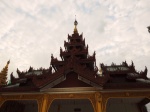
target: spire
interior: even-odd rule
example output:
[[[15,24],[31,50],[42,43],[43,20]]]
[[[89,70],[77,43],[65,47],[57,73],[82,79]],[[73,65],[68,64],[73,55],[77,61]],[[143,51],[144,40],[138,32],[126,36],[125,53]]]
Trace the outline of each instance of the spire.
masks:
[[[76,15],[75,17],[75,19],[74,23],[75,27],[74,30],[74,34],[77,33],[78,33],[77,27],[78,23],[76,19]]]
[[[6,85],[7,84],[6,80],[7,80],[8,66],[10,62],[9,60],[6,65],[2,70],[0,73],[0,85]]]

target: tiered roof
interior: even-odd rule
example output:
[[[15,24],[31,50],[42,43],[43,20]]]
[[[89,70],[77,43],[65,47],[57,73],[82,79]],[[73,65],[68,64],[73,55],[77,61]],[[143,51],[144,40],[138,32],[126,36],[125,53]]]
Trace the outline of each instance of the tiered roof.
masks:
[[[113,63],[109,66],[104,65],[103,63],[99,65],[101,66],[101,68],[100,73],[104,75],[108,74],[109,75],[109,79],[107,83],[102,87],[107,88],[118,88],[116,89],[123,88],[137,88],[150,87],[150,81],[147,76],[147,68],[146,66],[144,71],[139,71],[141,72],[136,71],[135,68],[133,61],[131,65],[129,65],[125,62],[127,61],[123,62],[121,63],[123,64],[117,65]],[[147,83],[142,83],[144,82],[149,82]]]
[[[11,83],[0,88],[0,92],[7,91],[13,91],[11,92],[20,91],[39,91],[43,89],[54,88],[75,87],[96,87],[105,89],[110,88],[139,88],[137,87],[145,88],[150,87],[150,83],[146,83],[142,81],[137,80],[139,79],[148,80],[147,75],[147,69],[146,67],[144,71],[138,72],[136,71],[133,63],[130,65],[127,64],[125,60],[121,65],[117,65],[113,63],[109,66],[103,65],[105,64],[100,64],[100,71],[96,65],[96,56],[95,58],[96,53],[94,51],[93,55],[89,55],[88,50],[88,45],[86,45],[85,40],[83,37],[83,33],[79,35],[77,28],[78,21],[77,23],[76,19],[74,23],[75,26],[74,31],[72,35],[68,35],[68,41],[64,41],[64,47],[65,49],[60,48],[60,54],[61,60],[59,60],[53,56],[53,53],[51,56],[51,60],[50,67],[47,69],[42,68],[38,69],[34,69],[33,67],[30,67],[28,71],[24,72],[21,72],[18,68],[17,70],[18,78],[15,78],[12,72],[11,77]]]

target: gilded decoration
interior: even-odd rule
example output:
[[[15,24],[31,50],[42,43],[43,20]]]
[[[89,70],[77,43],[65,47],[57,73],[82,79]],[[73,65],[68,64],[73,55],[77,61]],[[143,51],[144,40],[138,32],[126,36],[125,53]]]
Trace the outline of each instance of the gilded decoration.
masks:
[[[102,112],[103,108],[102,99],[102,95],[98,92],[96,92],[95,95],[96,107],[96,111],[98,112]]]
[[[44,94],[41,102],[40,109],[41,109],[40,112],[46,112],[48,109],[48,105],[49,95],[48,94]]]

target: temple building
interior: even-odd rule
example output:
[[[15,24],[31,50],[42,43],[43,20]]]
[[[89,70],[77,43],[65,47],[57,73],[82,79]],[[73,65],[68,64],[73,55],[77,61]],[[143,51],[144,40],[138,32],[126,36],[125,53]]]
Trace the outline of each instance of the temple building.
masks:
[[[60,48],[60,54],[61,60],[59,60],[51,54],[51,58],[50,67],[47,69],[43,68],[35,69],[31,66],[28,71],[21,71],[17,68],[18,79],[13,74],[13,72],[10,76],[10,82],[6,83],[9,60],[6,65],[2,70],[0,74],[0,112],[148,112],[146,106],[150,101],[150,81],[147,75],[148,70],[147,70],[146,66],[144,71],[139,72],[135,70],[135,66],[133,62],[129,64],[125,61],[118,65],[113,62],[110,66],[100,63],[99,69],[96,65],[96,55],[95,50],[91,56],[88,51],[88,46],[85,42],[85,38],[83,38],[83,34],[79,34],[77,28],[78,23],[75,19],[74,26],[75,24],[74,30],[72,35],[68,35],[68,40],[64,42],[64,49]]]

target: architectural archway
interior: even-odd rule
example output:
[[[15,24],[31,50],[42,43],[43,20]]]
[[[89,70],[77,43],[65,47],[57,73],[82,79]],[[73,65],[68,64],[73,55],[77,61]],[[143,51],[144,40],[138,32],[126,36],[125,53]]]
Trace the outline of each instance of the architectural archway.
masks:
[[[0,108],[0,112],[38,112],[38,104],[36,100],[8,100],[4,102]]]
[[[150,100],[146,98],[142,98],[143,97],[139,98],[112,98],[108,99],[106,108],[106,112],[112,112],[113,109],[113,112],[147,112],[146,105],[149,101],[150,103]]]
[[[91,102],[89,101],[91,100],[85,99],[55,99],[52,103],[48,110],[48,112],[94,112],[94,109]]]

